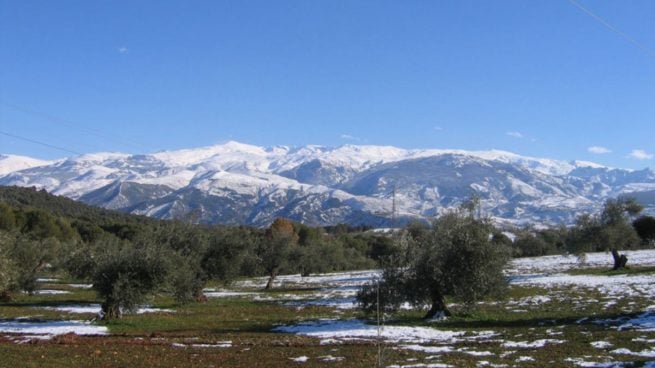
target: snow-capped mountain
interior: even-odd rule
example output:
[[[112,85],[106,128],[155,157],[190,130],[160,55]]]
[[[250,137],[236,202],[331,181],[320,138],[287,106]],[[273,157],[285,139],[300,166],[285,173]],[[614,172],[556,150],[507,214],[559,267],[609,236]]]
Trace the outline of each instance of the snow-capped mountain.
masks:
[[[0,156],[0,185],[34,186],[97,206],[161,218],[175,218],[194,222],[267,225],[276,217],[282,216],[314,225],[345,223],[390,226],[394,217],[398,224],[411,218],[427,219],[457,205],[475,193],[480,197],[483,211],[500,221],[520,222],[572,222],[579,213],[597,211],[606,198],[631,193],[640,198],[651,198],[655,188],[655,173],[648,169],[637,171],[610,168],[587,162],[575,161],[569,162],[521,156],[506,151],[408,150],[387,146],[365,146],[347,145],[336,148],[313,146],[293,148],[281,146],[267,148],[233,142],[220,145],[142,155],[115,153],[88,154],[56,161],[43,161],[17,156]]]
[[[4,155],[0,154],[0,176],[16,171],[18,171],[34,167],[43,166],[53,163],[51,161],[47,161],[35,159],[29,157],[13,155]]]

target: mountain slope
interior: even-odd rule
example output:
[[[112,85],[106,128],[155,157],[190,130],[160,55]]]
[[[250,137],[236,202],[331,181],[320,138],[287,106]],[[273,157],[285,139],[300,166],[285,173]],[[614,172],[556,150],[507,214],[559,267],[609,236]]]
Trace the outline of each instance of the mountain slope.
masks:
[[[526,157],[503,151],[409,150],[386,146],[360,146],[348,145],[336,148],[313,146],[294,148],[281,146],[265,148],[229,141],[222,145],[142,155],[115,153],[89,154],[52,162],[27,159],[0,159],[0,185],[34,186],[97,206],[160,218],[181,219],[194,222],[244,224],[266,226],[276,217],[282,216],[314,225],[344,223],[380,226],[397,225],[412,218],[427,219],[457,205],[474,193],[480,197],[483,211],[501,221],[520,222],[572,222],[579,213],[597,210],[606,198],[632,193],[637,194],[655,190],[655,173],[648,169],[636,171],[609,168],[586,162],[566,162],[548,159]]]

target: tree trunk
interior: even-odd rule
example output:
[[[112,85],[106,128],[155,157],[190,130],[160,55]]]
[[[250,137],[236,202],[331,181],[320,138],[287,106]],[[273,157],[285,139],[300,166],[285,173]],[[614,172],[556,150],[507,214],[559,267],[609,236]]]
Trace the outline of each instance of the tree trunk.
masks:
[[[265,288],[267,290],[271,289],[273,287],[273,283],[277,275],[277,270],[273,270],[275,271],[271,271],[270,276]]]
[[[203,293],[202,289],[201,289],[194,292],[194,300],[198,303],[206,303],[208,300],[207,296]]]
[[[623,268],[625,268],[628,260],[627,256],[618,253],[617,249],[613,248],[611,251],[614,261],[614,263],[613,270],[617,270]]]
[[[115,303],[110,301],[106,301],[101,305],[102,311],[102,315],[101,319],[106,320],[119,319],[121,316],[120,308],[118,303]]]
[[[0,292],[0,301],[5,302],[11,302],[13,298],[12,297],[11,293],[8,291],[2,291],[4,292]]]
[[[424,318],[427,319],[432,319],[436,316],[440,314],[444,316],[450,316],[451,314],[447,307],[445,303],[444,297],[440,293],[436,293],[432,298],[432,304],[430,309]]]

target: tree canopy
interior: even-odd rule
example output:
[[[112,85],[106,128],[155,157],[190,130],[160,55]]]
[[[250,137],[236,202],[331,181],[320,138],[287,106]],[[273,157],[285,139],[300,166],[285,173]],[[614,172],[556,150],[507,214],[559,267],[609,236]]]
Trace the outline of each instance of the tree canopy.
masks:
[[[493,227],[488,219],[475,219],[474,212],[463,209],[439,217],[430,228],[419,228],[407,229],[398,240],[399,253],[389,259],[383,271],[383,277],[378,284],[366,284],[358,294],[358,300],[363,308],[370,311],[378,308],[377,301],[380,300],[380,307],[387,310],[396,310],[402,303],[408,302],[416,308],[429,307],[426,318],[450,314],[444,298],[451,296],[470,306],[485,296],[500,294],[506,286],[506,280],[502,272],[510,254],[509,249],[501,243],[492,242]]]

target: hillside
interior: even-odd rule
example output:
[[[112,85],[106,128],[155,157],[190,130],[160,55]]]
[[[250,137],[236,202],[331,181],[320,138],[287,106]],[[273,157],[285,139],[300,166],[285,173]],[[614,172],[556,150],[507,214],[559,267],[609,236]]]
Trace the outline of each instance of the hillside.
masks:
[[[242,224],[266,226],[276,217],[285,217],[311,225],[331,225],[341,223],[384,227],[399,225],[413,218],[428,219],[458,205],[473,194],[480,196],[483,212],[503,223],[571,223],[580,213],[597,211],[605,199],[627,194],[648,201],[655,186],[655,173],[649,169],[637,171],[604,167],[593,163],[577,161],[569,162],[521,156],[505,151],[409,150],[386,146],[362,146],[348,145],[336,148],[313,146],[293,148],[280,146],[264,148],[230,141],[223,145],[142,155],[115,153],[96,153],[50,162],[32,160],[29,166],[16,165],[16,160],[0,159],[0,181],[0,185],[33,186],[92,205],[150,217],[206,223]]]

